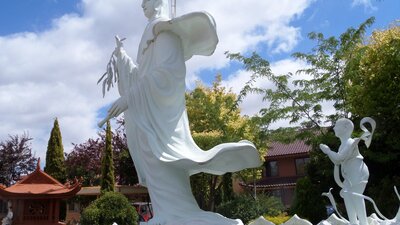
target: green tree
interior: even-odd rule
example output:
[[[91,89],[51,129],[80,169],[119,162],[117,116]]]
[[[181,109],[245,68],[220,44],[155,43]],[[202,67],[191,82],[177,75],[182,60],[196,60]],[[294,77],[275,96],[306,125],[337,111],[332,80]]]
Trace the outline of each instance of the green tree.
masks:
[[[227,53],[228,58],[241,62],[246,70],[252,72],[250,79],[245,85],[238,97],[239,103],[250,93],[262,94],[264,101],[268,103],[265,107],[260,110],[261,117],[259,121],[266,127],[279,120],[286,119],[293,123],[300,123],[305,128],[315,128],[324,134],[325,132],[321,127],[328,122],[334,122],[339,117],[347,117],[349,109],[347,101],[347,91],[345,87],[346,81],[344,67],[353,56],[352,54],[354,50],[358,45],[363,43],[365,31],[373,22],[375,18],[370,18],[357,28],[350,28],[338,38],[334,37],[325,38],[322,33],[309,33],[309,39],[317,41],[317,45],[313,48],[311,53],[307,54],[298,52],[293,54],[296,59],[303,60],[308,63],[309,67],[299,70],[294,74],[290,73],[277,75],[272,73],[269,62],[254,52],[249,58],[238,53],[234,54]],[[323,112],[322,103],[328,101],[333,101],[335,110],[334,114],[326,115]],[[274,85],[274,89],[258,87],[253,84],[264,79],[270,81]],[[313,130],[307,137],[314,136]],[[296,74],[301,79],[296,79]]]
[[[115,222],[119,225],[138,225],[138,216],[136,211],[125,196],[119,193],[111,192],[107,192],[99,198],[93,202],[86,208],[84,210],[80,221],[82,225],[110,225]]]
[[[205,150],[207,150],[218,144],[246,139],[254,142],[260,151],[264,150],[260,133],[260,128],[249,118],[240,114],[240,110],[236,105],[236,95],[230,91],[221,86],[221,76],[218,75],[212,85],[212,87],[206,87],[199,82],[194,90],[186,94],[186,106],[190,123],[190,128],[194,139],[198,146]],[[232,183],[232,174],[228,173],[223,176],[217,176],[201,173],[191,177],[191,181],[193,192],[201,208],[208,210],[215,210],[215,207],[222,202],[231,200],[233,198]],[[243,178],[251,173],[249,171],[240,173]]]
[[[74,148],[70,153],[66,154],[66,164],[69,179],[74,179],[74,177],[80,177],[83,179],[82,184],[85,186],[93,186],[100,185],[101,175],[101,156],[105,146],[106,134],[105,129],[98,133],[98,138],[94,139],[90,138],[86,142],[79,144],[74,144]],[[117,121],[118,126],[112,133],[112,145],[116,183],[123,185],[134,185],[138,183],[138,177],[135,169],[134,164],[127,146],[127,142],[123,124],[123,120]]]
[[[62,142],[62,138],[59,126],[58,120],[56,117],[53,127],[51,131],[46,154],[46,162],[44,170],[45,172],[56,179],[62,183],[66,182],[66,169],[65,164],[64,151]]]
[[[400,65],[400,23],[396,23],[385,30],[374,31],[366,44],[358,47],[354,53],[355,56],[350,62],[346,68],[350,82],[346,83],[350,92],[349,97],[349,101],[352,107],[351,110],[355,117],[360,118],[368,116],[372,117],[377,121],[377,126],[370,149],[364,149],[364,155],[368,166],[371,172],[367,192],[369,196],[373,197],[384,213],[389,217],[393,217],[396,213],[398,202],[392,201],[391,200],[397,199],[393,189],[393,185],[400,186],[400,177],[398,172],[400,168],[399,162],[400,158],[400,138],[398,129],[400,126]]]
[[[296,138],[303,139],[312,146],[311,159],[307,168],[309,179],[313,188],[302,190],[311,193],[319,193],[316,202],[309,201],[305,198],[298,198],[297,203],[307,210],[322,211],[323,199],[319,194],[326,191],[333,179],[332,172],[332,167],[327,167],[330,163],[327,158],[319,149],[318,144],[323,143],[334,145],[338,143],[338,139],[332,139],[332,129],[324,127],[327,123],[333,124],[340,117],[350,117],[351,103],[350,98],[351,92],[348,88],[348,83],[351,82],[348,67],[352,64],[352,60],[360,56],[356,54],[356,49],[364,44],[366,29],[374,23],[374,18],[369,18],[357,28],[350,28],[338,37],[326,37],[321,33],[310,33],[309,38],[317,43],[310,53],[294,53],[293,57],[298,60],[303,60],[309,65],[305,68],[299,70],[295,73],[281,74],[276,75],[271,71],[269,62],[255,53],[248,57],[240,54],[227,54],[228,58],[241,62],[246,70],[250,71],[252,75],[238,97],[239,102],[250,93],[261,94],[267,105],[261,109],[259,121],[262,127],[268,128],[270,124],[279,120],[288,120],[293,124],[301,124],[295,134]],[[281,138],[286,135],[293,135],[293,129],[282,129],[276,132],[267,131],[268,134],[275,133],[271,136]],[[253,85],[264,78],[273,84],[274,88],[264,88]],[[332,102],[335,110],[332,114],[324,113],[323,103]]]
[[[65,183],[67,179],[67,175],[62,140],[61,132],[59,126],[57,117],[54,122],[53,127],[51,131],[46,154],[46,162],[44,170],[45,172],[62,183]],[[62,201],[60,205],[60,220],[64,220],[66,217],[66,201]]]
[[[400,22],[385,30],[373,32],[366,45],[360,46],[354,54],[355,56],[346,68],[348,70],[350,83],[348,83],[348,88],[351,92],[349,100],[352,106],[352,113],[360,116],[369,115],[380,120],[381,125],[390,130],[397,130],[400,118],[400,112],[399,103],[400,95],[399,91],[400,83],[400,77],[399,73],[400,65]],[[381,104],[386,101],[389,104]]]
[[[257,218],[261,215],[273,216],[277,216],[283,212],[284,207],[280,200],[274,197],[267,196],[263,195],[258,196],[256,200],[251,195],[243,194],[229,201],[225,202],[218,206],[216,211],[221,214],[229,218],[241,219],[244,224],[248,224],[248,222]]]
[[[101,191],[104,195],[105,192],[114,192],[115,183],[114,170],[113,160],[112,141],[112,137],[111,126],[109,121],[107,121],[105,147],[102,153],[101,168]]]
[[[311,181],[309,177],[306,177],[299,179],[296,185],[295,198],[293,204],[291,208],[292,214],[296,214],[305,219],[309,220],[311,223],[316,224],[322,220],[322,219],[326,219],[326,213],[325,206],[324,202],[321,202],[319,198],[320,198],[321,194],[318,187],[315,186]],[[302,204],[305,202],[312,202],[312,204]]]

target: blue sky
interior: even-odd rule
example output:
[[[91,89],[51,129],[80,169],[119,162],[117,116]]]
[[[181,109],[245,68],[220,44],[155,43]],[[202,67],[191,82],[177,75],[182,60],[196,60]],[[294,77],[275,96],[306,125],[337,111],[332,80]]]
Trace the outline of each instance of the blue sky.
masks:
[[[0,35],[6,35],[14,33],[30,31],[35,32],[42,31],[50,27],[52,19],[60,17],[65,14],[74,12],[79,14],[79,7],[78,5],[79,1],[73,0],[66,0],[62,1],[52,0],[1,0],[0,19]]]
[[[48,138],[55,116],[59,119],[66,153],[70,151],[73,143],[80,143],[91,137],[95,137],[98,130],[96,124],[105,108],[118,96],[114,89],[103,100],[100,87],[96,85],[97,80],[104,70],[114,44],[113,36],[117,34],[127,38],[125,45],[128,53],[134,58],[138,42],[146,21],[141,11],[139,0],[0,0],[0,106],[0,140],[4,140],[9,135],[28,133],[33,139],[33,150],[43,159]],[[255,50],[270,61],[274,73],[292,72],[306,65],[291,58],[291,54],[296,51],[309,52],[314,43],[307,40],[307,33],[312,31],[321,32],[328,36],[337,36],[351,26],[355,27],[371,16],[376,16],[376,21],[369,33],[376,29],[384,29],[393,21],[400,18],[400,0],[225,0],[177,0],[177,16],[193,11],[205,10],[211,13],[216,21],[220,42],[214,55],[210,57],[195,57],[187,62],[187,87],[192,89],[197,79],[207,84],[211,83],[216,73],[221,73],[224,79],[223,84],[235,92],[239,91],[249,75],[235,64],[230,63],[224,56],[225,51],[248,53]],[[250,96],[242,105],[243,112],[250,115],[257,113],[261,104],[258,96]],[[261,82],[259,86],[268,86],[267,82]]]

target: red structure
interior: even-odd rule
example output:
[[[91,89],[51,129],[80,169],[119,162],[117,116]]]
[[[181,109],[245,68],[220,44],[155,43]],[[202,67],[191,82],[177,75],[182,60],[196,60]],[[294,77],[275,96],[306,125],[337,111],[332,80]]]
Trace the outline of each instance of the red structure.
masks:
[[[297,141],[288,144],[277,142],[273,142],[269,147],[268,153],[265,157],[265,161],[262,179],[255,182],[255,188],[257,192],[268,193],[276,197],[280,198],[285,207],[289,208],[292,203],[297,180],[300,178],[305,176],[305,165],[309,160],[309,151],[312,149],[302,141]],[[244,185],[254,190],[254,184],[249,183],[249,184]]]
[[[0,198],[4,201],[11,201],[13,214],[13,225],[59,225],[64,223],[59,222],[59,215],[60,201],[63,199],[67,199],[74,196],[81,188],[79,181],[75,180],[74,184],[62,184],[40,169],[39,161],[36,170],[15,184],[7,188],[3,186],[0,186]]]

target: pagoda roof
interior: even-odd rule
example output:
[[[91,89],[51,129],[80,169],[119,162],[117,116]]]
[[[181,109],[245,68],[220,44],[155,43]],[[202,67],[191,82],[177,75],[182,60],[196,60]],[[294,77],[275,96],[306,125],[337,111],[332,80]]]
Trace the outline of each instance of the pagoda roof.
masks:
[[[308,155],[311,149],[311,146],[307,145],[304,141],[297,140],[291,143],[272,142],[269,147],[270,147],[266,155],[266,160],[271,160],[279,158],[285,158],[293,156],[304,155]]]
[[[9,187],[0,186],[0,197],[9,198],[68,198],[74,196],[81,188],[80,181],[79,183],[76,179],[73,184],[63,184],[58,181],[40,169],[39,161],[36,170],[30,174],[26,176],[15,184]]]

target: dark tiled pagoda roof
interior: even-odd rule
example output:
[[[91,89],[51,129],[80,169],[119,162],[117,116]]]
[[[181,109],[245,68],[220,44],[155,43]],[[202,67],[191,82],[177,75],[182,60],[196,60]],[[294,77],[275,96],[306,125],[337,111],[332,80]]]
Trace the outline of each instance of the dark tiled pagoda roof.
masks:
[[[291,155],[296,155],[300,154],[300,155],[304,154],[308,154],[311,149],[312,148],[308,145],[303,142],[305,141],[295,141],[291,143],[287,143],[275,142],[271,143],[267,153],[266,158],[280,158],[285,157]]]

